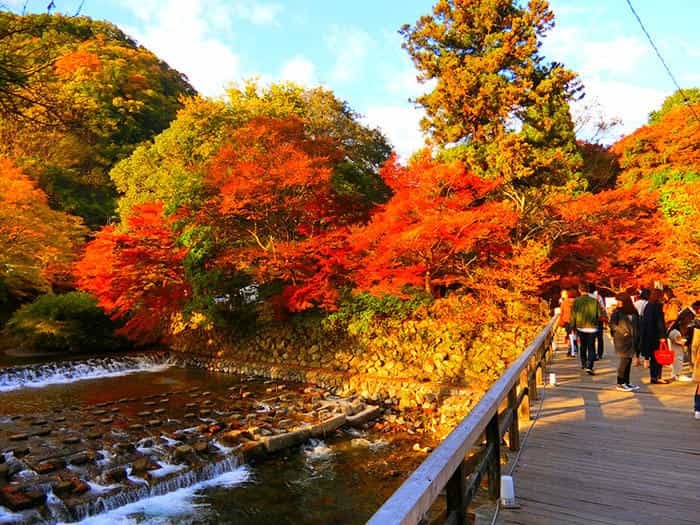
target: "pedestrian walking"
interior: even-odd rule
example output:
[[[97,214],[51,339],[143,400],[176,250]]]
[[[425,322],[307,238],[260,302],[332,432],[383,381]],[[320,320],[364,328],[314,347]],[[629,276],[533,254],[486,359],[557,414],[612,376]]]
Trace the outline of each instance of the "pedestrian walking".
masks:
[[[641,343],[640,320],[638,312],[631,300],[630,294],[620,292],[616,297],[616,307],[611,316],[609,322],[610,331],[616,353],[619,357],[619,363],[617,373],[617,391],[634,392],[640,388],[630,382],[630,372],[633,358],[638,351]]]
[[[581,367],[590,375],[594,375],[594,362],[596,358],[595,341],[598,330],[598,325],[604,314],[600,304],[596,298],[589,292],[590,288],[588,285],[582,284],[580,288],[582,295],[574,300],[572,307],[572,312],[571,319],[572,327],[578,335],[580,342],[579,352],[581,360]]]

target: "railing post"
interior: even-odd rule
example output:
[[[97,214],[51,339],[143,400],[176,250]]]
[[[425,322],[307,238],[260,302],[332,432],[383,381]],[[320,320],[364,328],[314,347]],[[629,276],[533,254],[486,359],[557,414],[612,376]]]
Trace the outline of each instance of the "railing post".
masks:
[[[537,389],[538,381],[538,374],[542,373],[541,372],[536,360],[534,364],[535,367],[534,374],[528,374],[528,393],[530,401],[534,401],[538,399]]]
[[[528,391],[526,395],[523,399],[519,407],[520,416],[525,420],[530,420],[530,392]],[[521,372],[518,384],[521,390],[528,388],[528,372],[527,368]]]
[[[486,428],[486,433],[487,447],[491,445],[491,456],[488,465],[488,483],[489,497],[496,501],[500,496],[500,436],[498,420],[498,414],[495,414],[489,422]]]
[[[447,508],[447,513],[448,519],[453,512],[455,517],[457,525],[467,525],[466,515],[467,517],[466,509],[467,505],[465,497],[466,489],[466,477],[467,471],[466,466],[466,462],[462,461],[460,465],[450,478],[446,486]]]
[[[508,433],[509,449],[512,451],[516,451],[520,449],[519,430],[519,422],[518,413],[519,407],[517,406],[518,392],[517,382],[508,393],[508,406],[512,413],[512,419]]]

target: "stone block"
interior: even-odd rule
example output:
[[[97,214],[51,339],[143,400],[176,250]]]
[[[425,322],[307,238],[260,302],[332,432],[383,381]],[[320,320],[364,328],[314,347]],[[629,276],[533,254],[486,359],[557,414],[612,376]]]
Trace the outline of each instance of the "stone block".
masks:
[[[301,429],[295,431],[277,435],[264,437],[261,440],[267,452],[271,453],[298,445],[306,441],[311,436],[309,428]]]
[[[335,430],[340,427],[346,423],[347,418],[344,414],[340,414],[329,418],[320,423],[313,426],[310,430],[310,437],[321,437]]]
[[[367,406],[364,410],[354,415],[347,417],[347,424],[351,426],[359,426],[380,416],[381,414],[381,408],[377,406]]]

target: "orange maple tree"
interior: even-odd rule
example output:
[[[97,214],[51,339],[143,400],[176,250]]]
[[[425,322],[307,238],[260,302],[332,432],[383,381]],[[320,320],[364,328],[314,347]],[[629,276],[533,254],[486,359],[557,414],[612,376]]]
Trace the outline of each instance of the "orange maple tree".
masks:
[[[348,224],[358,221],[358,215],[345,199],[335,194],[331,186],[332,163],[342,157],[342,150],[337,143],[327,137],[315,138],[306,136],[303,121],[294,117],[285,119],[257,118],[232,133],[210,164],[205,184],[210,197],[198,214],[198,223],[213,228],[218,252],[209,265],[216,267],[229,267],[250,273],[257,282],[263,284],[279,280],[285,285],[278,303],[288,311],[298,311],[314,306],[331,307],[338,295],[334,280],[342,263],[341,253],[346,252],[342,234]]]
[[[444,163],[431,159],[427,152],[407,166],[401,166],[393,156],[380,171],[385,182],[394,192],[392,199],[375,213],[368,225],[353,232],[350,243],[358,256],[354,276],[359,289],[380,295],[385,294],[403,295],[408,287],[422,289],[427,293],[433,293],[436,288],[462,284],[471,268],[489,263],[497,256],[510,250],[510,234],[519,217],[511,203],[489,199],[490,194],[502,183],[498,180],[486,180],[470,174],[460,162]]]
[[[6,158],[0,156],[0,280],[4,280],[12,295],[19,297],[33,296],[40,292],[50,292],[55,284],[63,279],[64,274],[69,273],[70,267],[87,232],[79,219],[64,213],[52,210],[49,206],[47,195],[37,187],[36,183]]]
[[[136,207],[123,231],[111,226],[104,227],[87,246],[84,256],[75,266],[79,288],[94,294],[98,299],[98,304],[115,320],[125,321],[119,332],[131,339],[142,343],[155,341],[165,334],[173,314],[179,312],[185,300],[190,294],[190,287],[185,279],[183,262],[188,250],[177,245],[173,228],[177,217],[163,215],[163,203],[148,203]]]
[[[624,171],[621,180],[626,183],[631,183],[663,170],[678,170],[700,172],[700,144],[697,139],[700,135],[700,123],[694,114],[700,113],[700,103],[692,106],[681,105],[674,108],[664,115],[656,123],[643,126],[612,146],[611,151],[620,157],[620,165]]]
[[[631,286],[647,286],[655,280],[666,281],[667,276],[677,270],[677,261],[668,251],[669,226],[657,207],[658,195],[644,186],[637,185],[609,190],[594,194],[587,193],[554,203],[555,213],[560,217],[562,229],[553,247],[551,272],[560,276],[576,276],[580,280],[600,282],[616,292]]]

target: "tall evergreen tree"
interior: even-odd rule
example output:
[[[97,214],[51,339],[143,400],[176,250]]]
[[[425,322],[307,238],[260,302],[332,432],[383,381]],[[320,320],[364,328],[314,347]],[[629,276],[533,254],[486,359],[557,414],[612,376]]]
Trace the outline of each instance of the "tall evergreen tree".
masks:
[[[504,191],[524,213],[539,204],[543,187],[565,185],[577,177],[581,162],[575,139],[574,127],[569,110],[569,101],[580,95],[581,89],[575,74],[558,63],[546,61],[540,54],[541,39],[553,25],[553,14],[546,0],[531,0],[525,8],[514,0],[438,0],[431,15],[422,16],[413,26],[405,25],[400,31],[405,40],[404,44],[419,72],[422,81],[435,81],[434,88],[415,100],[427,111],[421,126],[430,133],[433,143],[444,148],[444,156],[461,158],[479,176],[505,179]]]

